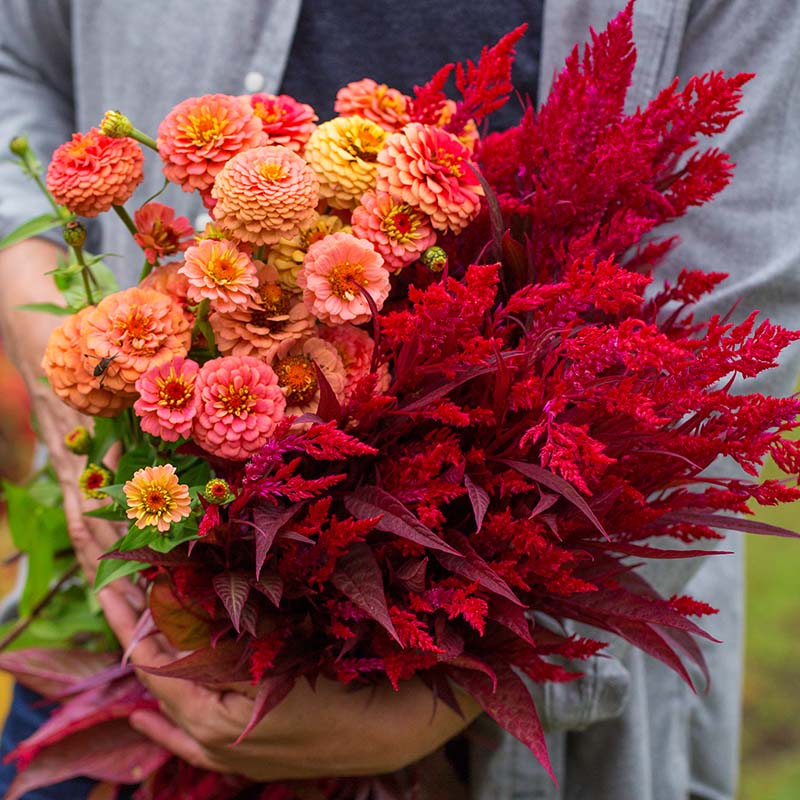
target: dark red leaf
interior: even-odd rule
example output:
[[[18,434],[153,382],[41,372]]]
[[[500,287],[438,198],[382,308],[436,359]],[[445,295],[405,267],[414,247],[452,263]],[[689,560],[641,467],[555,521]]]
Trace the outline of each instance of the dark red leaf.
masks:
[[[213,581],[214,590],[223,603],[236,631],[240,633],[240,624],[242,611],[249,595],[251,588],[249,578],[244,572],[227,571],[214,576]]]
[[[296,677],[292,674],[287,672],[279,675],[263,678],[258,691],[254,700],[252,715],[247,725],[232,746],[240,744],[259,722],[289,694],[296,682]]]
[[[159,666],[137,665],[137,668],[152,674],[189,680],[212,684],[228,684],[234,682],[242,682],[251,680],[246,649],[243,644],[227,639],[214,646],[205,647],[166,665]]]
[[[687,509],[671,511],[661,516],[659,520],[671,522],[683,522],[728,530],[736,530],[761,535],[768,535],[791,538],[800,538],[800,533],[789,529],[752,519],[730,516],[708,512]]]
[[[277,533],[283,525],[289,522],[302,504],[295,504],[285,509],[268,506],[256,506],[253,510],[253,526],[255,534],[255,575],[258,580],[265,560]]]
[[[277,573],[263,573],[260,578],[251,584],[255,589],[263,594],[277,607],[279,606],[283,592],[283,581]]]
[[[485,490],[480,486],[474,483],[468,474],[464,474],[463,481],[464,485],[467,490],[472,507],[476,522],[476,532],[480,531],[483,523],[484,518],[489,506],[490,500],[489,496]]]
[[[326,422],[339,419],[343,413],[338,399],[329,382],[315,361],[314,365],[320,394],[319,404],[316,412],[318,416]]]

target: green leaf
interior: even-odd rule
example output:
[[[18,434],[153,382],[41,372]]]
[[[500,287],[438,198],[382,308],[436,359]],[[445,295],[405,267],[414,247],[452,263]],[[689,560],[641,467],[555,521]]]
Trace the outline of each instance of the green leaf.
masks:
[[[115,503],[107,506],[83,513],[83,516],[102,519],[112,521],[127,521],[128,519],[125,509],[121,508]]]
[[[21,310],[40,312],[61,316],[67,316],[75,314],[80,309],[60,306],[53,303],[28,303],[16,307]]]
[[[68,306],[83,307],[86,303],[86,295],[82,277],[79,270],[74,274],[55,274],[56,283]],[[116,279],[110,269],[102,262],[97,262],[90,268],[96,282],[90,280],[93,297],[96,302],[106,296],[115,292],[119,289]]]
[[[153,540],[161,536],[154,527],[147,527],[143,529],[132,527],[128,533],[113,546],[112,550],[116,549],[122,551],[134,550],[141,547],[150,546]]]
[[[38,235],[61,225],[67,221],[52,213],[46,213],[24,223],[6,236],[0,242],[0,249],[4,249],[16,243]]]
[[[87,458],[90,463],[100,464],[104,457],[112,445],[121,438],[121,434],[119,430],[119,425],[116,417],[112,418],[97,417],[94,421],[94,428],[91,445]]]
[[[102,487],[102,491],[119,505],[123,507],[127,507],[127,498],[124,493],[122,484],[111,485]]]
[[[99,562],[95,578],[94,590],[98,591],[116,579],[134,574],[150,566],[143,562],[112,559],[104,559]]]
[[[144,467],[153,465],[157,459],[157,454],[149,443],[143,443],[126,452],[120,459],[115,476],[115,483],[122,484],[131,479],[135,472]],[[121,502],[127,506],[127,501],[124,498]]]
[[[173,524],[167,533],[161,534],[149,544],[150,548],[155,551],[161,553],[167,553],[182,543],[198,538],[197,525],[195,520],[191,519],[185,522]]]

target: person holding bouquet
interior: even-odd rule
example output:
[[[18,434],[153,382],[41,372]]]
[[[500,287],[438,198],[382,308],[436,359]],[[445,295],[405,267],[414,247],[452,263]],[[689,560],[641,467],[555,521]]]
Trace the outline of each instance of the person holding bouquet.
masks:
[[[400,20],[368,3],[341,4],[334,10],[297,2],[237,3],[235,9],[175,0],[168,8],[143,0],[135,4],[4,0],[0,52],[0,129],[8,140],[22,130],[42,157],[70,138],[71,130],[95,126],[109,106],[121,106],[142,130],[155,130],[160,119],[182,98],[206,93],[287,92],[323,110],[336,87],[369,74],[407,91],[447,60],[460,60],[526,19],[532,27],[520,47],[521,86],[542,101],[556,69],[591,24],[600,29],[619,9],[612,0],[507,4],[489,14],[481,4],[462,4],[455,26],[448,8],[423,3],[406,5]],[[560,786],[556,787],[527,750],[507,734],[486,728],[492,747],[473,746],[469,761],[469,791],[472,798],[623,798],[651,800],[734,798],[737,754],[740,665],[738,646],[741,617],[741,559],[738,555],[697,572],[661,563],[651,582],[666,596],[684,592],[688,581],[702,588],[696,593],[723,608],[711,631],[727,645],[707,652],[714,680],[708,696],[693,697],[675,675],[640,653],[613,647],[614,657],[592,657],[578,682],[547,685],[536,698]],[[796,36],[800,29],[800,13],[789,0],[769,0],[755,8],[741,0],[637,0],[634,17],[639,60],[628,104],[643,105],[676,74],[682,77],[714,68],[759,73],[745,97],[745,112],[719,142],[739,164],[735,182],[701,217],[687,217],[674,227],[683,242],[663,276],[671,281],[685,261],[731,273],[725,292],[701,313],[723,312],[745,291],[750,304],[791,327],[800,289],[796,218],[800,149],[785,131],[799,100],[790,78],[797,73]],[[432,717],[430,693],[422,682],[355,695],[322,680],[314,693],[302,682],[236,749],[228,746],[249,720],[254,699],[239,691],[217,692],[180,681],[145,677],[166,715],[137,711],[130,723],[192,764],[261,781],[388,772],[427,757],[472,723],[480,709],[465,696],[463,719],[440,704]],[[73,542],[85,571],[91,576],[99,556],[118,536],[110,524],[83,517],[73,461],[62,445],[63,435],[77,423],[39,382],[37,366],[49,334],[41,316],[17,310],[18,305],[57,298],[47,275],[57,260],[60,244],[37,238],[0,252],[0,323],[33,395],[39,426],[64,485],[64,501]],[[1,234],[38,212],[33,188],[3,166],[0,201]],[[122,282],[132,282],[140,257],[126,231],[108,216],[92,234],[95,251],[126,254],[117,267]],[[102,591],[104,609],[124,646],[130,641],[142,599],[131,584]],[[796,351],[767,376],[772,394],[788,394],[796,373]],[[151,641],[140,643],[134,659],[151,664],[172,658]],[[203,209],[194,198],[177,192],[167,201],[194,220]],[[136,195],[144,199],[160,188],[156,169]],[[402,55],[395,65],[384,54]]]

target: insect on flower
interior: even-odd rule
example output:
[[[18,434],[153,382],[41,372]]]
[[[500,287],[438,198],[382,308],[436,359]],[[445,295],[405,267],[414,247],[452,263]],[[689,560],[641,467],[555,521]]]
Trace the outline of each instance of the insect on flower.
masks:
[[[99,357],[92,354],[84,354],[85,357],[97,359],[98,361],[92,372],[93,377],[100,378],[99,388],[103,389],[107,370],[113,361],[120,355],[116,353],[112,355],[104,357]]]

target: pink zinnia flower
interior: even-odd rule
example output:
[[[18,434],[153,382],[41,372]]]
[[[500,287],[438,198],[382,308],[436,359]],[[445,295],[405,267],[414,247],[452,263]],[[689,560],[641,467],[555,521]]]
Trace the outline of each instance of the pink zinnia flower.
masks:
[[[165,204],[153,202],[144,205],[133,214],[137,232],[134,237],[136,241],[143,250],[148,263],[154,264],[163,258],[186,250],[193,241],[194,231],[188,219],[182,216],[176,217],[173,209]]]
[[[315,337],[307,339],[291,348],[286,356],[273,365],[278,378],[278,382],[286,397],[286,415],[299,416],[305,413],[315,413],[319,407],[320,393],[317,367],[322,373],[339,400],[343,400],[346,380],[345,369],[340,356],[333,345]]]
[[[302,270],[297,275],[298,284],[304,291],[304,301],[318,319],[333,325],[350,323],[360,324],[369,320],[372,315],[369,304],[363,295],[362,289],[369,294],[379,311],[382,307],[390,291],[389,273],[383,266],[383,260],[370,243],[356,238],[350,234],[338,232],[325,237],[309,247]]]
[[[155,526],[162,534],[168,531],[172,523],[177,522],[190,515],[191,503],[188,486],[179,483],[174,466],[166,465],[144,467],[136,472],[131,479],[124,484],[123,488],[128,504],[127,517],[136,520],[135,526],[140,529],[150,525]]]
[[[168,180],[180,185],[184,191],[198,190],[204,193],[210,189],[216,176],[230,158],[246,149],[262,145],[265,140],[261,122],[248,103],[237,97],[221,94],[211,94],[184,100],[172,109],[159,126],[157,144],[164,166],[164,173]]]
[[[422,252],[436,242],[436,234],[431,226],[430,221],[420,210],[383,192],[368,192],[361,198],[361,204],[353,211],[351,222],[354,236],[370,241],[384,260],[387,268],[397,272],[417,259]]]
[[[334,109],[341,116],[357,115],[373,121],[389,132],[398,131],[410,121],[408,110],[410,98],[398,90],[389,87],[385,84],[379,84],[371,78],[365,78],[359,81],[352,82],[341,88],[337,94]]]
[[[258,359],[251,357],[228,356],[209,361],[202,366],[198,374],[195,388],[198,400],[198,409],[193,428],[193,439],[208,452],[229,460],[243,461],[265,444],[284,415],[286,401],[273,369]]]
[[[318,336],[335,347],[342,361],[345,372],[345,383],[343,391],[343,399],[348,402],[357,384],[370,373],[371,365],[374,349],[374,340],[367,332],[351,325],[341,325],[333,327],[320,326]],[[376,392],[381,393],[387,391],[390,381],[390,376],[387,364],[380,364],[377,371],[378,377]]]
[[[454,136],[441,129],[419,123],[411,123],[400,132],[389,135],[384,148],[377,154],[377,190],[391,194],[412,206],[420,208],[431,220],[433,227],[438,230],[458,233],[478,215],[483,191],[474,173],[469,150]]]
[[[196,409],[194,389],[199,365],[194,361],[181,357],[175,357],[170,361],[146,371],[136,382],[136,389],[140,396],[134,405],[134,410],[139,417],[142,430],[166,441],[177,441],[179,437],[189,438]]]
[[[286,147],[270,146],[251,149],[231,159],[217,177],[211,195],[217,201],[213,212],[217,224],[238,239],[258,245],[277,243],[281,238],[293,236],[315,212],[319,197],[319,183],[313,171],[305,161]]]
[[[216,311],[231,311],[244,306],[254,298],[254,290],[258,283],[256,267],[252,259],[238,248],[235,243],[226,240],[204,239],[186,251],[184,264],[179,271],[188,278],[188,296],[194,303],[208,298]]]
[[[285,146],[297,154],[301,154],[306,143],[315,129],[315,122],[318,118],[313,108],[309,105],[300,102],[288,95],[275,95],[264,93],[258,93],[246,97],[253,109],[256,116],[261,120],[266,139],[265,144]]]
[[[113,138],[105,135],[94,127],[87,133],[75,133],[70,141],[59,146],[54,152],[46,174],[46,186],[57,202],[76,214],[85,217],[93,217],[108,210],[114,205],[122,205],[129,199],[143,178],[143,154],[141,148],[134,140],[127,138]]]

